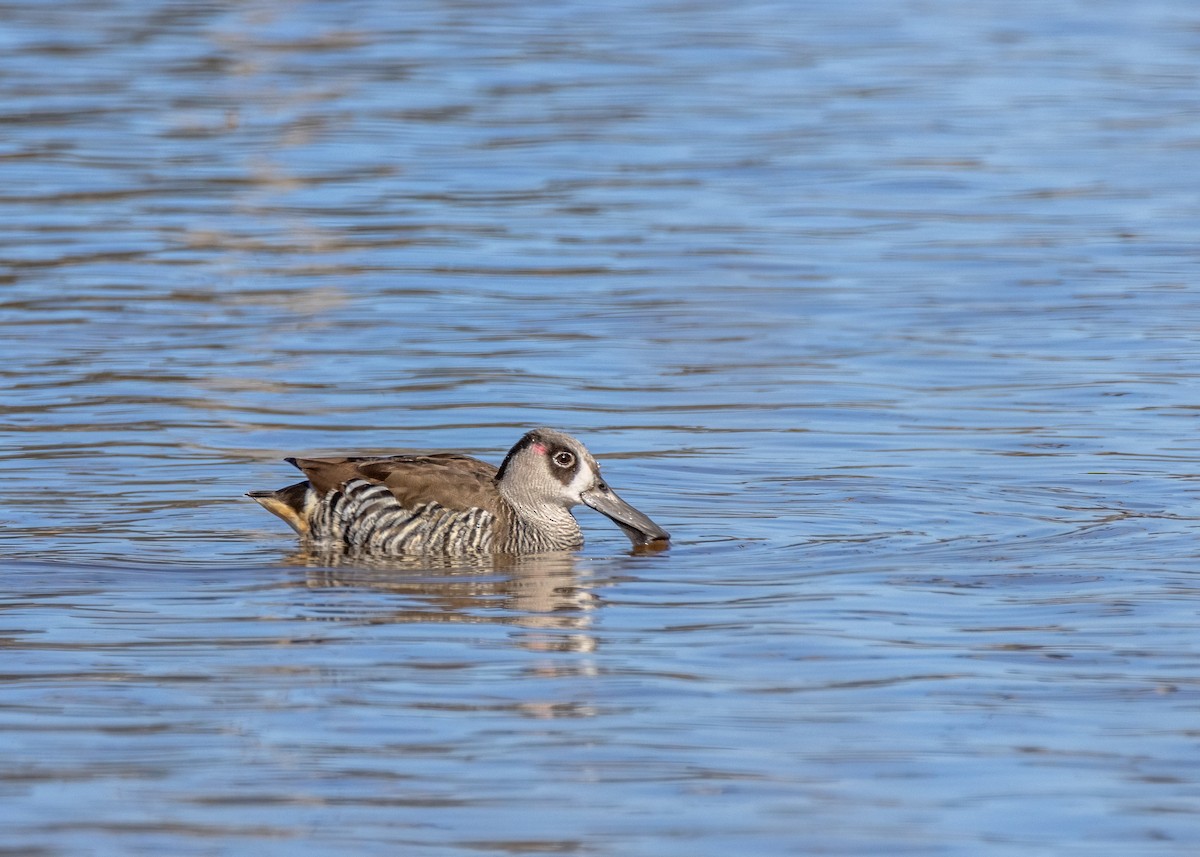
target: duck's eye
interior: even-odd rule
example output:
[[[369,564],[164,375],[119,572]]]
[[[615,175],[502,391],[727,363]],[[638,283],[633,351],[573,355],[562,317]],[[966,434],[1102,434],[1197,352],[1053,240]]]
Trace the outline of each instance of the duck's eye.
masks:
[[[574,465],[575,461],[575,457],[572,453],[565,451],[559,451],[553,455],[553,460],[556,465],[562,468],[568,468]]]

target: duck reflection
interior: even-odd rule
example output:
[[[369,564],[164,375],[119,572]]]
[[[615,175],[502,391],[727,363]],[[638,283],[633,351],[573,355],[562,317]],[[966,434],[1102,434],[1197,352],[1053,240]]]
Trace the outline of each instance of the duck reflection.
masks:
[[[576,555],[568,551],[520,556],[495,555],[422,557],[358,555],[335,550],[301,549],[287,558],[285,564],[307,568],[302,585],[311,590],[349,588],[404,596],[403,609],[381,609],[386,605],[376,600],[355,605],[340,602],[336,607],[340,618],[372,622],[438,622],[499,623],[532,629],[584,631],[592,625],[591,614],[600,603],[590,579],[578,569]],[[525,640],[522,644],[534,650],[591,651],[596,645],[591,637],[553,635]],[[359,615],[347,616],[345,611],[359,607]]]

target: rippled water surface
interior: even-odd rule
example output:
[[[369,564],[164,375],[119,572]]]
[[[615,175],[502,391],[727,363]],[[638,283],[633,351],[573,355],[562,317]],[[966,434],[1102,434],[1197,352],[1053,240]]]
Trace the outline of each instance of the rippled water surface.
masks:
[[[564,854],[1185,855],[1200,849],[1200,242],[1200,8],[1175,2],[545,3],[66,3],[0,9],[0,566],[0,852],[27,855]],[[556,425],[585,439],[620,492],[674,533],[669,552],[633,556],[618,529],[584,509],[585,550],[520,560],[349,562],[303,554],[289,530],[241,495],[295,480],[283,455],[451,448],[496,461],[529,426]]]

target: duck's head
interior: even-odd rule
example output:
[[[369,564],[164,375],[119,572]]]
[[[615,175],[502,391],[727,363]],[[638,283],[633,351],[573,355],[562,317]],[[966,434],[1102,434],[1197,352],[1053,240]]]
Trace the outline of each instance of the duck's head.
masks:
[[[508,453],[497,474],[497,487],[519,512],[542,518],[538,510],[568,510],[581,503],[603,514],[619,526],[636,547],[667,542],[670,535],[644,514],[620,498],[602,478],[598,463],[582,443],[568,434],[550,428],[540,428],[528,432]]]

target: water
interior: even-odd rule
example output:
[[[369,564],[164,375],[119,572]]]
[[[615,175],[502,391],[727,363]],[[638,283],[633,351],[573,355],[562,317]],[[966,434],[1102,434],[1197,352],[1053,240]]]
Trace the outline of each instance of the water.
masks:
[[[1179,2],[684,4],[105,3],[8,4],[0,15],[0,426],[0,546],[5,584],[0,593],[0,852],[31,855],[474,854],[1192,855],[1200,843],[1198,491],[1200,11]],[[634,556],[618,530],[583,509],[584,551],[521,561],[338,563],[301,553],[289,531],[241,495],[292,481],[284,454],[452,448],[497,461],[526,428],[544,423],[578,433],[602,459],[609,482],[676,536],[668,553]]]

